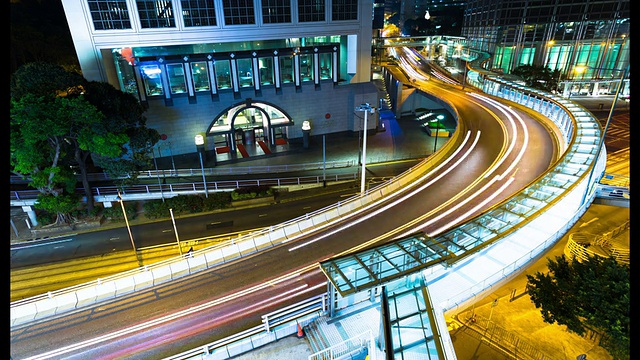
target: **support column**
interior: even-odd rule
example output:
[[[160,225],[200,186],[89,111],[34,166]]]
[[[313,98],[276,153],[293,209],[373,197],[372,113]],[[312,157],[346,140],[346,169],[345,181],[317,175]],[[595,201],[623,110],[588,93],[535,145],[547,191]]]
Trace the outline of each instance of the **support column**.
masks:
[[[36,214],[32,206],[22,206],[23,211],[28,215],[30,221],[33,226],[37,226],[38,224],[37,217],[36,219]]]

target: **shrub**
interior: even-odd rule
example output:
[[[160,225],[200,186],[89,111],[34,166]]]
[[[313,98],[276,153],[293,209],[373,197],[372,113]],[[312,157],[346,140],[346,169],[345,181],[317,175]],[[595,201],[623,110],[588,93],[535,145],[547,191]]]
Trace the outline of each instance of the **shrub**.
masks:
[[[198,195],[179,195],[165,200],[165,203],[168,209],[172,209],[174,214],[197,213],[203,211],[203,198]]]
[[[232,198],[231,192],[216,192],[208,195],[209,197],[203,199],[203,211],[209,211],[226,208],[231,204]]]
[[[239,200],[252,199],[258,197],[266,196],[270,196],[274,195],[275,191],[269,186],[262,185],[264,186],[253,186],[238,188],[234,190],[231,194],[232,200]]]
[[[152,200],[146,201],[143,205],[144,212],[146,217],[150,219],[154,219],[168,217],[170,216],[169,208],[168,204],[160,199],[155,199],[157,200]]]
[[[124,217],[122,211],[121,205],[118,203],[113,203],[112,207],[102,209],[102,213],[104,217],[109,218],[115,221],[124,221]],[[125,202],[124,205],[128,220],[136,219],[137,213],[136,209],[137,207],[137,202]]]
[[[45,211],[37,211],[36,214],[36,220],[37,220],[39,224],[44,225],[51,224],[55,222],[57,218],[57,214],[55,214]]]

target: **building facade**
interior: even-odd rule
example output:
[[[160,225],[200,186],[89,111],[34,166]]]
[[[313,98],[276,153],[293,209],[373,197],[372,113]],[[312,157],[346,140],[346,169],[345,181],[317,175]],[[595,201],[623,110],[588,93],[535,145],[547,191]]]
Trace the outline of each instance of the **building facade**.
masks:
[[[630,21],[630,0],[525,0],[521,1],[503,0],[467,0],[465,9],[462,36],[466,38],[466,46],[471,49],[476,49],[488,52],[493,55],[491,67],[506,73],[521,65],[538,65],[560,70],[560,79],[566,95],[579,93],[592,95],[609,94],[614,93],[621,78],[626,78],[623,94],[628,95],[628,72],[624,74],[629,64],[630,43],[629,39]]]
[[[196,152],[195,136],[202,135],[205,139],[205,152],[234,151],[238,143],[258,141],[270,147],[302,136],[302,122],[310,121],[313,135],[360,130],[362,123],[354,108],[363,103],[378,103],[377,89],[371,82],[372,0],[62,0],[64,9],[84,77],[89,80],[108,82],[120,90],[133,94],[149,108],[145,114],[148,126],[159,131],[171,148],[172,155]],[[377,121],[370,121],[372,129]]]

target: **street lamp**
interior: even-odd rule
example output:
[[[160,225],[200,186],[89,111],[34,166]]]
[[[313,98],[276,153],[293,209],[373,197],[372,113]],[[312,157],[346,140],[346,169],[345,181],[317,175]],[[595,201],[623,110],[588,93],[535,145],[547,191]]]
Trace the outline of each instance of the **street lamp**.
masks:
[[[159,171],[155,155],[155,151],[153,147],[151,149],[155,168],[156,172],[156,174],[160,190],[161,196],[163,202],[165,201],[163,193],[162,183],[161,183],[159,175]],[[164,171],[163,173],[163,178],[164,176]]]
[[[625,77],[629,69],[630,65],[628,65],[622,72],[619,83],[616,90],[615,94],[608,116],[603,133],[600,139],[595,158],[593,165],[591,169],[587,183],[587,187],[585,190],[581,203],[582,206],[586,200],[587,195],[589,192],[589,188],[592,177],[595,170],[596,164],[600,155],[601,151],[603,147],[607,131],[614,112],[617,101],[622,90]]]
[[[208,192],[206,180],[202,154],[204,151],[204,137],[199,134],[195,136],[195,142],[199,156],[200,163],[202,171],[202,175],[204,187],[205,195],[208,199]]]
[[[466,60],[464,60],[462,51],[463,47],[461,44],[458,44],[456,48],[458,50],[459,54],[459,61],[463,62],[463,68],[462,70],[463,72],[462,89],[464,89],[466,84],[467,67],[467,63]]]
[[[136,248],[128,220],[127,214],[124,206],[123,199],[119,191],[118,192],[118,197],[117,195],[118,200],[120,203],[125,221],[130,239],[134,252],[136,252]]]
[[[375,109],[370,106],[369,103],[362,104],[354,110],[359,111],[364,111],[364,118],[363,137],[362,160],[361,186],[361,195],[364,194],[365,186],[366,162],[366,153],[367,131],[367,117],[368,113],[374,113]]]
[[[183,254],[181,248],[180,241],[176,225],[172,208],[169,208],[170,212],[176,238],[180,255],[181,257]]]

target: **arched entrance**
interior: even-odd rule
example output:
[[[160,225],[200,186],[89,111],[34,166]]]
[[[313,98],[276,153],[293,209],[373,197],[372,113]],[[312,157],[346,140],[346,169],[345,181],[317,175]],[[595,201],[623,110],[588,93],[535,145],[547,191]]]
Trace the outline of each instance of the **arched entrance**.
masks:
[[[238,148],[238,144],[247,145],[258,144],[267,154],[268,148],[287,140],[287,128],[295,124],[284,110],[273,104],[267,102],[255,101],[249,98],[243,102],[232,105],[217,115],[209,126],[206,133],[213,141],[216,152],[220,149],[227,149],[231,152],[235,152]]]

